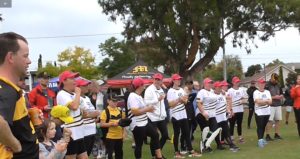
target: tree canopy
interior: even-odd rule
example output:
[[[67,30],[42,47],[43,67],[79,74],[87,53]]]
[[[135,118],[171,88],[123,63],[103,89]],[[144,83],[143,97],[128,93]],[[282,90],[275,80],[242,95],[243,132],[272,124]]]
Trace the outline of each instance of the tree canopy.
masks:
[[[262,71],[262,66],[259,64],[254,64],[256,65],[252,65],[247,68],[247,72],[245,74],[246,77],[250,77],[254,75],[254,74]]]
[[[192,0],[177,1],[135,0],[98,0],[100,6],[105,14],[109,15],[111,20],[114,21],[119,18],[124,22],[124,36],[129,40],[137,41],[140,39],[148,39],[149,42],[158,47],[163,55],[159,57],[163,61],[162,65],[174,72],[178,72],[184,76],[192,76],[197,72],[203,70],[205,66],[209,64],[219,49],[224,44],[226,40],[230,40],[234,47],[244,47],[249,54],[251,52],[252,44],[255,46],[254,39],[259,39],[265,41],[276,34],[274,33],[292,26],[299,23],[299,10],[300,2],[297,0],[289,0],[285,1],[279,0]],[[202,53],[200,60],[195,57]],[[224,34],[221,33],[224,27]]]

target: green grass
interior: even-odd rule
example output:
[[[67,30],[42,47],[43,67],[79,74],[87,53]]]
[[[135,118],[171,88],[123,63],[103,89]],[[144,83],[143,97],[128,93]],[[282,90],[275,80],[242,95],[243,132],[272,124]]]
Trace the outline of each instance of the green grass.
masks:
[[[248,110],[245,110],[243,124],[243,135],[246,143],[242,144],[236,144],[242,149],[238,152],[234,153],[227,149],[225,150],[216,150],[215,141],[211,147],[215,150],[211,153],[204,153],[201,159],[212,159],[216,158],[223,159],[269,159],[273,158],[280,159],[286,159],[288,158],[293,159],[300,158],[299,155],[300,140],[298,136],[295,120],[293,111],[290,115],[290,120],[289,125],[284,125],[284,119],[281,123],[281,135],[285,140],[275,141],[270,142],[262,149],[257,147],[257,143],[256,126],[254,116],[252,120],[252,125],[251,129],[247,129],[246,125],[248,114]],[[131,146],[131,140],[126,139],[124,143],[123,147],[124,155],[124,159],[134,159],[134,152]],[[168,140],[163,150],[163,155],[169,159],[173,158],[174,153],[174,149],[172,144]],[[193,144],[194,150],[199,150],[200,131],[198,127],[194,135],[196,139]],[[151,155],[149,145],[143,145],[143,159],[151,159]],[[171,122],[168,126],[169,126],[169,135],[171,136],[173,133]],[[283,120],[285,113],[285,109],[283,109]],[[272,130],[272,137],[274,133],[274,130]],[[236,129],[235,132],[236,135]]]

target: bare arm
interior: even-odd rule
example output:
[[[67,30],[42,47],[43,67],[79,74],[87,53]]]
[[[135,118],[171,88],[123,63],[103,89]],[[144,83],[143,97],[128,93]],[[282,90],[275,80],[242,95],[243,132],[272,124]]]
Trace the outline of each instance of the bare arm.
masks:
[[[258,106],[262,106],[269,105],[272,103],[272,99],[264,100],[260,99],[256,99],[255,102]]]
[[[15,137],[12,133],[10,128],[6,120],[1,116],[0,117],[0,143],[1,143],[6,146],[12,149],[13,152],[21,152],[22,148],[20,143]]]
[[[134,109],[131,109],[131,113],[136,116],[142,115],[148,112],[150,112],[154,111],[154,107],[152,106],[148,106],[146,107]]]
[[[72,110],[77,110],[79,108],[80,102],[80,96],[81,92],[80,88],[76,87],[75,90],[75,98],[72,103],[67,106]]]

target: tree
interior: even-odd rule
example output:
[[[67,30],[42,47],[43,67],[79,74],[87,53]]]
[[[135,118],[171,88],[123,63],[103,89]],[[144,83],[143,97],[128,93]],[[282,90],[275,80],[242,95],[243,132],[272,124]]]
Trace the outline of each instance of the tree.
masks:
[[[283,64],[285,63],[279,60],[280,59],[276,59],[274,60],[267,65],[266,67],[271,67],[279,64]]]
[[[95,65],[95,58],[91,52],[89,51],[91,50],[85,50],[84,48],[75,46],[74,49],[70,48],[65,50],[58,55],[58,60],[61,64],[60,63],[60,67],[62,70],[66,70],[66,69],[75,71],[80,73],[80,75],[86,78],[90,79],[95,78],[99,78],[100,72],[100,71]]]
[[[260,64],[255,64],[257,65],[252,65],[248,67],[247,72],[245,74],[246,77],[250,77],[254,75],[254,74],[262,71],[262,68]]]
[[[283,72],[282,67],[279,67],[279,79],[278,79],[280,87],[283,88],[284,86]]]
[[[99,45],[100,53],[101,51],[102,56],[107,56],[99,65],[99,66],[102,71],[103,69],[102,74],[107,77],[110,78],[114,76],[123,71],[133,64],[135,63],[135,55],[134,50],[133,50],[128,46],[129,44],[124,41],[117,41],[117,39],[113,37]]]
[[[233,37],[231,41],[234,47],[244,47],[249,54],[251,51],[251,46],[254,42],[254,39],[258,38],[263,41],[267,41],[275,32],[292,26],[299,18],[299,10],[300,2],[297,0],[290,0],[286,1],[278,0],[257,0],[253,1],[245,0],[195,0],[173,1],[134,0],[133,0],[98,0],[103,12],[109,16],[112,21],[116,21],[119,16],[125,25],[123,33],[127,39],[135,41],[140,38],[149,39],[160,48],[165,55],[158,58],[164,58],[162,65],[169,65],[166,67],[174,67],[174,71],[179,73],[184,76],[192,76],[196,73],[204,69],[212,60],[221,46],[223,46],[227,37]],[[203,54],[202,58],[196,62],[196,55]],[[224,28],[226,32],[223,35],[221,31]]]
[[[38,65],[38,69],[41,69],[43,67],[42,64],[42,56],[43,55],[39,54]]]
[[[46,67],[38,68],[38,72],[37,70],[38,73],[41,72],[45,71],[46,72],[52,77],[56,77],[64,70],[60,67],[57,67],[52,64],[51,62],[47,62],[45,66]]]
[[[230,55],[226,55],[225,59],[226,61],[227,67],[228,79],[230,80],[235,76],[242,77],[243,74],[241,61],[239,57],[237,56]],[[212,78],[214,80],[219,81],[224,80],[223,77],[223,59],[222,61],[216,64],[212,64],[208,65],[203,73],[203,76]]]
[[[286,80],[286,84],[289,85],[291,85],[296,84],[297,74],[298,73],[292,73],[291,71],[288,75],[288,77],[284,80]]]

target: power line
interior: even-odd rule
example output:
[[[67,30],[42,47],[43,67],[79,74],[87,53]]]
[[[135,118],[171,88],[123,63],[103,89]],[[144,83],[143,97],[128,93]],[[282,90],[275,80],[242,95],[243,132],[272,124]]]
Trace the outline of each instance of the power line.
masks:
[[[72,38],[83,37],[98,36],[114,35],[118,35],[122,33],[100,33],[98,34],[87,34],[71,35],[65,35],[51,36],[47,36],[33,37],[29,37],[26,39],[50,39],[65,38]]]

